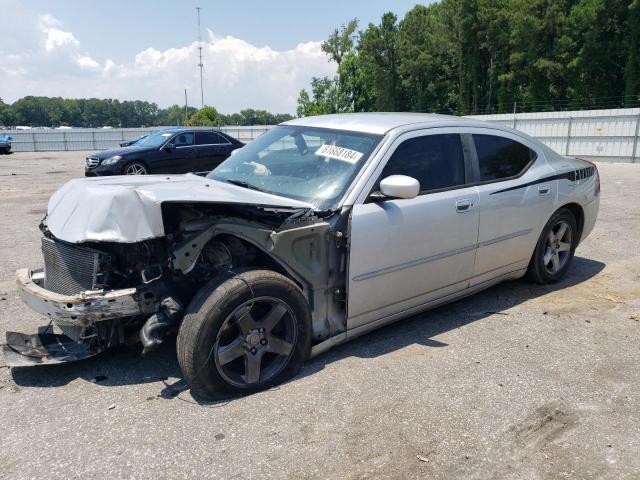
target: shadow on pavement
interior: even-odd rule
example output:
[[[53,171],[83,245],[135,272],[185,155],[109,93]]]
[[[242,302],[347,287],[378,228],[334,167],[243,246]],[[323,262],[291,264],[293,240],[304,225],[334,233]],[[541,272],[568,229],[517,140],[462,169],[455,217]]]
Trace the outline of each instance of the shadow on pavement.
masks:
[[[300,374],[292,380],[319,372],[327,364],[348,357],[370,358],[390,353],[416,343],[427,347],[442,348],[448,345],[431,338],[511,308],[530,299],[535,298],[579,284],[597,275],[606,265],[601,262],[576,256],[567,277],[557,284],[541,286],[524,280],[503,283],[456,302],[414,316],[379,329],[333,349],[306,364]],[[28,367],[12,368],[13,381],[18,385],[28,387],[59,387],[79,378],[105,386],[118,386],[162,381],[165,386],[159,396],[166,399],[174,398],[189,386],[181,379],[170,386],[166,379],[182,377],[176,356],[175,342],[169,339],[156,350],[142,357],[140,345],[107,351],[95,357],[74,363]],[[197,401],[202,404],[216,403]]]

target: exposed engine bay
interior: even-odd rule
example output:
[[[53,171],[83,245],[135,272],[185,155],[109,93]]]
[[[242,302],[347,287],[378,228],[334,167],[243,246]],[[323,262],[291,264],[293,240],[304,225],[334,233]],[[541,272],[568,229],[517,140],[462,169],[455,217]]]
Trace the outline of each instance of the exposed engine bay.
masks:
[[[35,336],[9,332],[4,350],[9,364],[13,366],[79,360],[118,345],[141,342],[145,353],[157,347],[169,335],[176,332],[192,298],[208,282],[222,275],[234,275],[247,269],[264,268],[281,273],[294,281],[303,292],[311,308],[313,327],[313,343],[319,343],[346,330],[345,294],[347,254],[345,230],[349,212],[316,212],[308,208],[288,208],[202,203],[162,203],[163,237],[128,243],[103,241],[67,242],[56,237],[49,229],[45,218],[41,224],[44,267],[42,272],[30,271],[28,280],[21,281],[38,290],[38,305],[29,297],[28,287],[21,292],[26,303],[50,318],[50,325]],[[75,298],[61,306],[60,298]],[[106,297],[118,293],[118,299]],[[51,298],[42,300],[47,291]],[[53,326],[62,333],[54,333]]]

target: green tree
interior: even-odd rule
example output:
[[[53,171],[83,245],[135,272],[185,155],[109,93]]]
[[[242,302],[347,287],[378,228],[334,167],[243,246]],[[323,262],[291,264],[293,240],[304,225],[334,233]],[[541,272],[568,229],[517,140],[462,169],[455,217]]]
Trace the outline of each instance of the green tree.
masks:
[[[627,43],[627,57],[624,76],[625,84],[625,101],[628,106],[637,105],[637,102],[640,97],[640,0],[633,0],[628,8],[628,23],[629,33]]]
[[[11,106],[3,102],[3,101],[0,97],[0,125],[5,126],[14,125],[14,115]]]
[[[344,95],[339,84],[338,79],[330,79],[327,77],[320,78],[314,77],[311,82],[312,98],[304,88],[300,93],[298,99],[297,113],[299,117],[313,116],[316,115],[342,113],[352,111],[349,98]]]
[[[215,108],[210,106],[205,106],[196,112],[192,114],[189,118],[188,124],[192,126],[219,126],[221,122],[221,118],[219,114]]]
[[[155,125],[168,126],[181,126],[186,124],[188,118],[198,110],[193,107],[187,107],[187,111],[185,116],[185,107],[180,105],[175,104],[164,109],[159,109],[155,121]]]
[[[321,48],[329,57],[329,59],[335,61],[340,66],[345,56],[353,50],[354,46],[354,42],[353,42],[358,25],[358,19],[351,19],[348,23],[343,25],[332,33],[326,41],[321,44]]]
[[[408,12],[400,24],[398,39],[399,73],[402,80],[402,87],[408,100],[408,109],[412,111],[436,112],[455,112],[458,106],[455,88],[457,69],[457,59],[454,38],[447,23],[446,4],[439,3],[426,6],[418,5]]]
[[[384,14],[379,27],[370,23],[365,31],[360,34],[360,41],[358,47],[360,57],[360,65],[365,83],[362,87],[369,91],[371,102],[367,107],[379,111],[399,111],[408,109],[399,72],[400,60],[398,53],[398,44],[399,29],[396,15],[390,12]]]

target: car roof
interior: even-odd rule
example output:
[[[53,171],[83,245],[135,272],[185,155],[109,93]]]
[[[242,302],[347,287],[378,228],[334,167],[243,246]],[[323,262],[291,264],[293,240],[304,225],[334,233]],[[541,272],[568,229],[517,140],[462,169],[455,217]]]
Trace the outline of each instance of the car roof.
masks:
[[[327,128],[358,132],[377,134],[384,134],[396,128],[405,127],[409,125],[422,125],[430,127],[450,125],[455,124],[469,126],[476,124],[486,126],[485,122],[453,116],[428,113],[408,113],[379,112],[375,113],[352,113],[325,115],[299,118],[284,122],[283,125],[302,126],[321,128]]]
[[[177,133],[181,132],[192,131],[196,130],[197,131],[213,131],[222,133],[219,128],[213,127],[172,127],[170,128],[166,128],[159,131]]]

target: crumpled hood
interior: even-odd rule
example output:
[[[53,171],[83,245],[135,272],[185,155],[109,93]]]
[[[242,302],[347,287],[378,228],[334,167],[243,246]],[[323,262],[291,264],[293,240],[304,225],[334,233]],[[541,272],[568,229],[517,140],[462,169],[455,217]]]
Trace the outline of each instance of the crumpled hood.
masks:
[[[47,226],[55,237],[71,243],[79,243],[88,241],[130,243],[165,236],[161,208],[162,202],[198,202],[288,208],[313,208],[311,204],[237,186],[190,174],[169,176],[163,175],[108,177],[74,179],[68,182],[51,197],[48,206]]]

